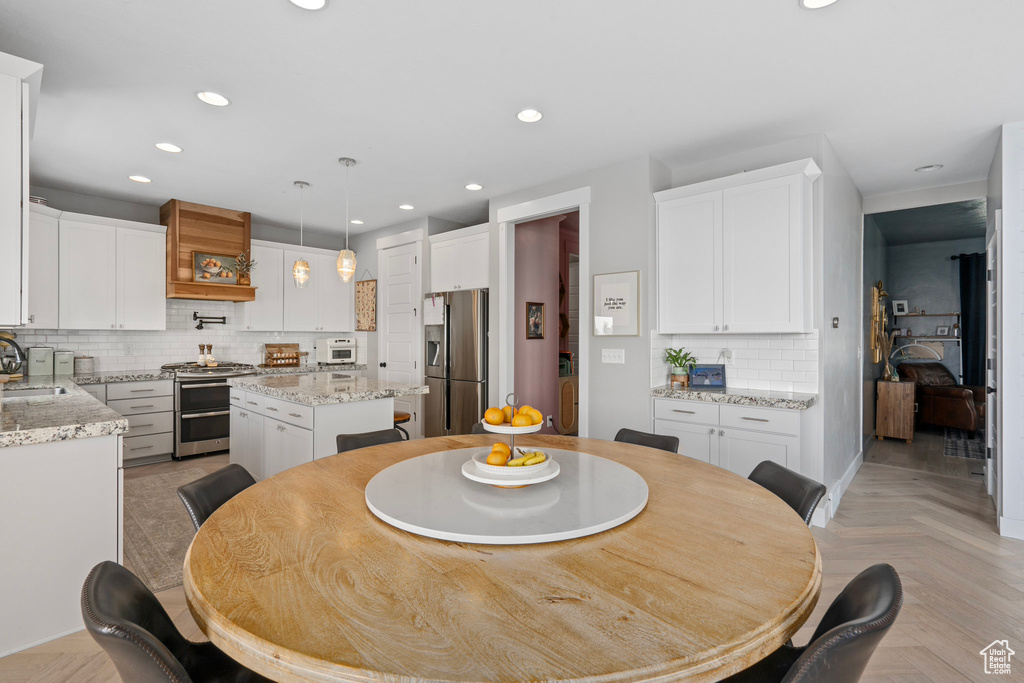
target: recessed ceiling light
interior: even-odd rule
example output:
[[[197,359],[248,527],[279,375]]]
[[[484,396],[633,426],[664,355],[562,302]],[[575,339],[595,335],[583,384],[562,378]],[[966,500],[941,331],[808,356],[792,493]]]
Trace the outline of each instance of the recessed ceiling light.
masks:
[[[526,109],[521,111],[517,114],[517,118],[521,121],[531,123],[536,122],[542,119],[543,115],[540,111],[533,109]]]
[[[807,9],[821,9],[837,2],[837,0],[800,0],[800,5]]]
[[[308,10],[318,10],[323,8],[327,4],[327,0],[290,0],[295,6]]]
[[[483,186],[477,183],[470,183],[465,186],[466,189],[472,191],[478,191],[483,189]]]
[[[217,93],[209,91],[201,91],[196,93],[196,95],[202,102],[219,107],[228,106],[231,102],[225,97]]]
[[[415,207],[413,205],[407,204],[403,204],[398,207],[399,208],[403,210],[413,210]]]
[[[363,225],[364,221],[356,219],[354,219],[350,221],[351,224],[356,225]]]
[[[938,170],[943,168],[943,164],[932,164],[920,167],[915,169],[916,172],[930,172]]]
[[[139,183],[152,183],[151,179],[147,177],[139,175],[131,175],[127,177],[133,181]]]
[[[180,146],[167,142],[162,142],[155,145],[160,150],[171,153],[180,153],[184,150]]]

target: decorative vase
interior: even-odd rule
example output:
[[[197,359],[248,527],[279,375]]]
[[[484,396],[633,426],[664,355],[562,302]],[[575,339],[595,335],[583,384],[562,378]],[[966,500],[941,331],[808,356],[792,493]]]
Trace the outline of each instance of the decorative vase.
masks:
[[[678,374],[679,368],[673,368],[672,374],[670,376],[670,384],[673,385],[678,384],[682,387],[689,387],[689,377],[688,373]]]

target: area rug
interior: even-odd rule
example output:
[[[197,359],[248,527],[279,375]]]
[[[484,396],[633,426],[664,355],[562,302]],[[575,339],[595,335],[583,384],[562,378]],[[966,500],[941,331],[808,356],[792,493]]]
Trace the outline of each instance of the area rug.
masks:
[[[943,451],[943,455],[947,456],[977,459],[985,459],[985,435],[984,430],[975,431],[975,438],[971,439],[967,431],[953,428],[945,428],[945,435]]]
[[[181,585],[184,557],[195,533],[194,527],[176,491],[178,487],[202,477],[208,473],[201,469],[190,469],[126,480],[124,484],[124,545],[125,563],[154,592]]]

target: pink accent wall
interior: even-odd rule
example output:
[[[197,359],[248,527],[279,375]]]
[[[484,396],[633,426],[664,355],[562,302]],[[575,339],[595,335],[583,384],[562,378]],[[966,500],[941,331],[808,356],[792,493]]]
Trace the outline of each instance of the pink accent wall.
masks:
[[[559,303],[558,294],[560,223],[564,217],[556,216],[519,224],[515,228],[515,313],[514,390],[520,398],[520,404],[528,404],[540,410],[544,416],[555,416],[558,406],[558,321]],[[526,339],[526,302],[545,303],[545,336],[543,340]],[[558,433],[554,428],[545,426],[541,433]]]

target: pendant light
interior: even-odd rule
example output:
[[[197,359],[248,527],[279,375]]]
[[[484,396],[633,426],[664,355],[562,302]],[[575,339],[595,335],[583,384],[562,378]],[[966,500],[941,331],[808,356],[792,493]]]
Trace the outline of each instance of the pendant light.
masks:
[[[349,168],[357,163],[353,158],[342,157],[337,161],[346,167],[345,176],[345,249],[341,250],[337,259],[337,268],[339,276],[343,282],[347,283],[351,281],[355,273],[356,267],[356,256],[354,252],[349,249],[349,241],[348,237],[349,229]]]
[[[307,287],[311,272],[309,264],[302,256],[293,264],[293,279],[296,288],[305,288]],[[300,251],[303,245],[304,191],[310,184],[304,181],[295,181],[294,185],[300,189]]]

